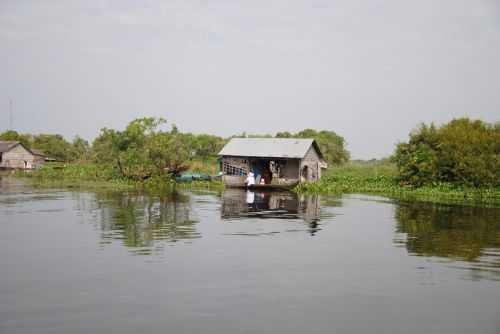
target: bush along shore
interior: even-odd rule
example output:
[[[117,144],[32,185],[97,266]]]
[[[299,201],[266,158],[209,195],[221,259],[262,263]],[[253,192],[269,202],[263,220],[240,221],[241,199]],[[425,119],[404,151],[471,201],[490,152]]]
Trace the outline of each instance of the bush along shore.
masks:
[[[43,168],[33,171],[20,171],[16,172],[16,176],[27,178],[34,186],[41,187],[55,187],[92,190],[97,189],[123,191],[143,191],[154,194],[167,193],[180,189],[186,189],[191,188],[196,189],[219,190],[223,188],[222,182],[216,181],[211,182],[207,181],[176,182],[174,178],[168,174],[160,175],[155,175],[143,180],[136,180],[125,177],[112,165],[104,165],[89,163],[56,164],[46,164]]]

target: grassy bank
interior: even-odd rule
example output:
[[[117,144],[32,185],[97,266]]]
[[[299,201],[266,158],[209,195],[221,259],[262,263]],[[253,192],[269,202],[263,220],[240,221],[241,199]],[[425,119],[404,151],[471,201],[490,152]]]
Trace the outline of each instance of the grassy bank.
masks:
[[[466,187],[445,183],[441,183],[419,187],[403,186],[399,185],[395,179],[397,172],[396,167],[388,161],[377,161],[373,162],[350,162],[342,166],[329,168],[323,176],[320,182],[312,184],[302,184],[297,187],[295,191],[306,193],[336,194],[349,193],[357,193],[381,195],[398,199],[427,201],[441,203],[479,204],[484,205],[500,206],[500,189],[494,188],[476,188]]]
[[[402,186],[395,181],[397,174],[396,166],[387,161],[374,161],[368,162],[354,161],[343,165],[330,168],[324,174],[320,182],[300,185],[294,190],[300,193],[336,194],[351,193],[371,194],[406,200],[415,200],[442,203],[458,203],[476,205],[500,206],[500,189],[492,188],[471,188],[442,183],[420,187]],[[168,176],[155,176],[141,182],[128,179],[121,176],[117,170],[110,165],[87,164],[48,164],[39,170],[28,172],[18,172],[17,175],[29,178],[34,185],[44,187],[58,187],[84,189],[103,189],[123,191],[128,190],[138,190],[153,193],[163,193],[172,191],[176,189],[187,189],[198,190],[203,189],[221,191],[225,186],[220,182],[195,181],[178,183]],[[212,161],[196,161],[192,166],[191,171],[212,174],[216,172],[216,164]]]
[[[143,181],[134,181],[121,176],[117,169],[110,165],[101,165],[89,163],[81,164],[70,164],[50,163],[45,165],[42,169],[34,171],[18,171],[15,175],[29,179],[33,185],[41,187],[54,187],[84,189],[104,189],[121,191],[130,190],[136,190],[145,191],[151,193],[161,193],[173,191],[177,188],[185,188],[218,190],[224,187],[221,182],[215,182],[195,181],[187,183],[178,183],[172,178],[168,176],[154,176]]]

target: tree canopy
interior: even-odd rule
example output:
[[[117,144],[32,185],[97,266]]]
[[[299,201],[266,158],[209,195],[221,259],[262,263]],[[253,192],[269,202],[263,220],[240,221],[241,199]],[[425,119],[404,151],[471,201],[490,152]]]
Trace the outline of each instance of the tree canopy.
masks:
[[[20,134],[15,131],[6,131],[0,135],[0,140],[8,140],[19,141],[29,148],[36,148],[41,150],[50,157],[60,161],[70,162],[79,161],[91,161],[115,166],[124,177],[141,180],[156,174],[177,174],[188,168],[193,160],[212,161],[228,140],[215,135],[205,134],[182,133],[173,123],[169,130],[165,130],[167,121],[161,118],[146,117],[133,120],[122,130],[103,128],[91,144],[83,138],[76,136],[71,143],[59,134]],[[306,129],[297,133],[283,132],[277,133],[275,137],[280,138],[312,138],[316,140],[327,162],[331,164],[338,164],[349,160],[349,155],[344,138],[331,131],[318,131],[311,129]],[[256,137],[273,138],[272,134],[263,135],[242,133],[233,137]]]
[[[399,172],[399,178],[402,183],[419,186],[425,184],[440,182],[445,182],[473,186],[500,186],[500,125],[489,124],[481,121],[464,118],[454,120],[440,127],[433,124],[428,125],[422,124],[410,134],[408,142],[398,143],[393,159],[397,164]]]

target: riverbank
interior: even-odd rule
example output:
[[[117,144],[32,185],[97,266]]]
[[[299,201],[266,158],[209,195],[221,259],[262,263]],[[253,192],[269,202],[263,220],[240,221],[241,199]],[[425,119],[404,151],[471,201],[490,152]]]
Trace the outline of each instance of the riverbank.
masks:
[[[500,207],[500,189],[490,188],[469,188],[443,183],[420,187],[402,186],[395,181],[397,174],[395,165],[387,161],[353,161],[340,166],[332,167],[325,172],[320,182],[300,185],[293,190],[300,193],[333,194],[355,193],[379,195],[402,200],[415,200],[427,202],[489,206]],[[143,181],[135,181],[122,177],[115,168],[110,165],[86,164],[48,164],[39,170],[26,172],[20,171],[15,174],[30,180],[33,185],[40,187],[59,187],[81,189],[104,189],[122,191],[143,191],[154,194],[166,193],[181,189],[201,189],[221,191],[225,188],[221,181],[204,181],[176,182],[173,178],[166,176],[154,176]],[[191,171],[196,172],[214,171],[216,167],[214,161],[202,162],[196,163]]]
[[[441,203],[495,206],[500,207],[500,189],[494,188],[477,188],[460,186],[447,183],[441,183],[419,187],[403,186],[396,181],[397,171],[395,165],[387,161],[378,161],[374,162],[350,162],[342,166],[330,168],[318,183],[302,184],[294,189],[300,193],[334,194],[353,193],[380,195],[396,199],[407,200],[415,200],[429,202]]]
[[[42,169],[33,171],[17,171],[14,175],[27,179],[35,186],[40,187],[55,187],[79,189],[103,189],[121,191],[145,191],[152,194],[159,193],[166,193],[174,191],[178,188],[189,189],[196,189],[219,190],[224,188],[222,182],[195,181],[189,182],[176,182],[173,178],[166,175],[161,176],[157,175],[142,181],[131,180],[121,176],[117,170],[110,165],[101,165],[89,163],[81,164],[56,164],[46,164]]]

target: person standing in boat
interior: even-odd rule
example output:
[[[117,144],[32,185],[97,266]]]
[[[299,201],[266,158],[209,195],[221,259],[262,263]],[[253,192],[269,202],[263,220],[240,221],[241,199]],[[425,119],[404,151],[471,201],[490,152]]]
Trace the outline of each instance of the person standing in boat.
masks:
[[[249,172],[245,181],[245,185],[248,187],[249,186],[255,185],[255,177],[253,172]]]

